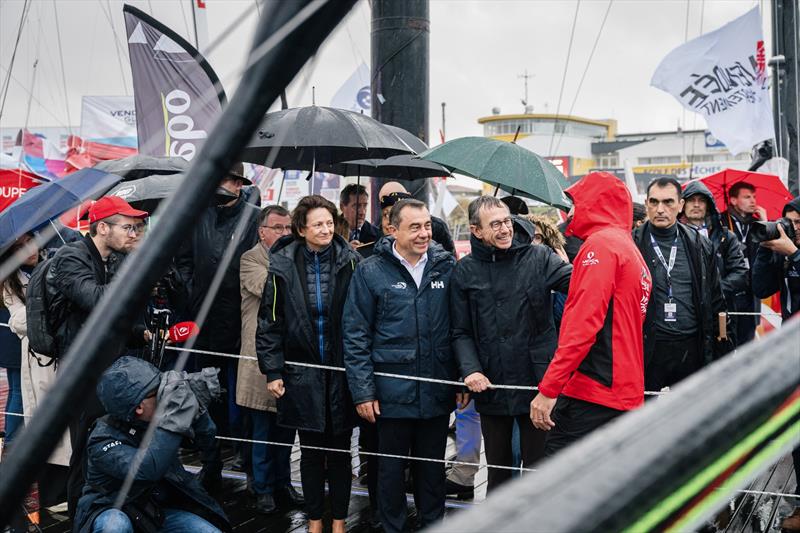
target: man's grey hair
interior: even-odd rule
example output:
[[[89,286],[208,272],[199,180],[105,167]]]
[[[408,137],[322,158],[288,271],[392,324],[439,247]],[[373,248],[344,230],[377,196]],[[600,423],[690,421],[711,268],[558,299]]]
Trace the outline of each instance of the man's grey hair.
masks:
[[[494,196],[483,195],[470,202],[468,209],[469,224],[480,227],[480,211],[483,209],[487,209],[499,207],[507,209],[509,208],[498,198]]]
[[[409,207],[417,209],[427,209],[426,204],[422,201],[411,198],[409,199],[401,199],[395,203],[390,212],[390,224],[396,228],[399,228],[401,220],[401,212],[404,208]]]

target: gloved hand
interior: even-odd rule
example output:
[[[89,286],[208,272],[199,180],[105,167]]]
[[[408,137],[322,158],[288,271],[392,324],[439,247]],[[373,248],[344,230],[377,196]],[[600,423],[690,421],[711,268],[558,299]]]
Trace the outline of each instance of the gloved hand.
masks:
[[[158,411],[160,415],[157,426],[165,430],[182,435],[189,438],[193,438],[192,425],[200,409],[199,404],[187,381],[181,378],[179,373],[175,372],[163,373],[157,396]]]

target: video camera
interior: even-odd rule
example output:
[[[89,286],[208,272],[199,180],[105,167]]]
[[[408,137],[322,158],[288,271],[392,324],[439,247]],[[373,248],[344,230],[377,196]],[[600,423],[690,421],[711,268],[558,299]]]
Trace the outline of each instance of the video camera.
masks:
[[[780,234],[778,230],[778,225],[782,226],[786,235],[793,241],[795,240],[795,231],[792,221],[784,217],[774,221],[756,221],[751,224],[750,234],[754,242],[761,242],[774,240],[780,238]]]

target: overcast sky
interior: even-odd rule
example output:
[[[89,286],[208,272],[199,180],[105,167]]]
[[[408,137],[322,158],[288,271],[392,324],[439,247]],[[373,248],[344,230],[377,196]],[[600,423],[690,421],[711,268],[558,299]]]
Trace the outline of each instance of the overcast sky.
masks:
[[[523,82],[517,77],[526,70],[535,76],[529,82],[529,99],[536,112],[556,113],[576,6],[576,1],[430,0],[431,38],[430,134],[433,140],[441,123],[441,102],[447,102],[447,138],[483,134],[476,118],[489,115],[495,105],[505,113],[522,112]],[[128,95],[132,92],[121,0],[56,0],[35,0],[21,38],[0,127],[24,125],[31,91],[29,126],[79,125],[81,95]],[[760,4],[767,48],[770,53],[769,0],[615,0],[572,113],[578,116],[618,119],[620,132],[633,133],[675,129],[682,117],[681,106],[670,96],[648,85],[656,65],[670,50],[701,33],[711,31]],[[367,0],[361,0],[287,91],[290,107],[311,104],[311,85],[316,87],[316,103],[324,106],[362,61],[369,65],[370,9]],[[207,58],[232,97],[257,19],[254,0],[207,0],[210,40],[223,39]],[[578,8],[574,40],[559,112],[569,112],[609,0],[582,0]],[[191,23],[190,0],[128,0],[130,4],[144,10],[193,42],[188,35]],[[0,85],[6,79],[24,0],[1,0],[0,5]],[[688,113],[683,127],[705,128],[703,119]],[[249,15],[233,30],[227,29],[243,12]],[[39,61],[34,80],[33,63]],[[108,9],[117,35],[115,40]],[[61,55],[58,44],[58,30],[61,37]]]

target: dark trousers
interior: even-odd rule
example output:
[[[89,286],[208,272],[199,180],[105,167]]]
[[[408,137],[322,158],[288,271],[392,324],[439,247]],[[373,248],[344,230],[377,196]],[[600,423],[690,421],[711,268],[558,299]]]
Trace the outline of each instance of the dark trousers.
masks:
[[[255,494],[272,494],[277,489],[290,484],[290,464],[291,446],[253,444],[251,457],[253,482],[252,487]],[[252,440],[277,442],[293,444],[296,430],[278,426],[276,413],[266,411],[244,408],[252,422]]]
[[[378,461],[379,458],[371,455],[365,455],[360,459],[366,464],[367,480],[367,486],[370,504],[370,509],[372,513],[377,513],[378,506],[377,501]],[[361,451],[374,453],[378,452],[378,437],[376,424],[361,419],[359,426],[359,447]]]
[[[697,371],[703,366],[704,360],[703,354],[699,349],[697,337],[693,336],[682,338],[663,338],[656,336],[654,352],[650,359],[645,364],[645,389],[649,391],[658,391],[667,386],[672,386]]]
[[[208,409],[210,415],[217,428],[217,434],[223,436],[243,438],[248,436],[245,420],[246,416],[242,408],[235,403],[236,385],[238,366],[238,360],[203,354],[198,354],[194,367],[196,372],[206,367],[213,367],[221,369],[218,377],[220,385],[224,390],[219,400],[210,402]],[[224,441],[217,440],[216,447],[216,452],[207,467],[215,471],[221,471],[223,465],[221,448]],[[233,443],[234,451],[246,460],[245,470],[250,472],[250,447],[245,443]],[[234,354],[239,352],[239,347],[225,347],[206,345],[199,342],[194,346],[198,349],[211,350]]]
[[[545,442],[545,455],[549,457],[579,440],[588,434],[612,420],[625,412],[600,405],[560,395],[551,417],[556,426],[548,432]]]
[[[489,415],[481,414],[481,431],[483,435],[487,463],[502,466],[513,466],[512,439],[515,418],[519,426],[522,461],[524,467],[529,468],[536,462],[544,457],[544,446],[546,433],[534,427],[528,414],[515,416]],[[512,471],[507,469],[488,468],[488,477],[487,492],[491,492],[512,477]]]
[[[446,446],[449,414],[429,419],[395,419],[379,417],[377,421],[378,443],[379,452],[384,454],[405,455],[428,458],[443,459]],[[378,499],[379,513],[384,530],[388,533],[399,533],[406,530],[407,502],[404,489],[406,460],[380,457],[378,469]],[[445,463],[419,461],[413,460],[411,464],[415,505],[423,528],[441,519],[444,515],[445,499]]]
[[[95,421],[106,413],[94,391],[90,397],[82,409],[75,413],[69,423],[70,440],[72,451],[69,463],[69,472],[67,480],[67,496],[68,512],[70,519],[74,519],[76,508],[84,486],[85,454],[88,437]]]
[[[309,520],[318,520],[322,518],[324,510],[325,482],[327,476],[331,503],[331,512],[333,519],[347,519],[352,479],[351,460],[350,452],[352,429],[335,435],[331,430],[331,423],[327,422],[327,429],[324,433],[307,431],[298,431],[301,450],[300,470],[306,513]],[[332,452],[302,448],[304,446],[310,446],[341,449],[345,452]]]

